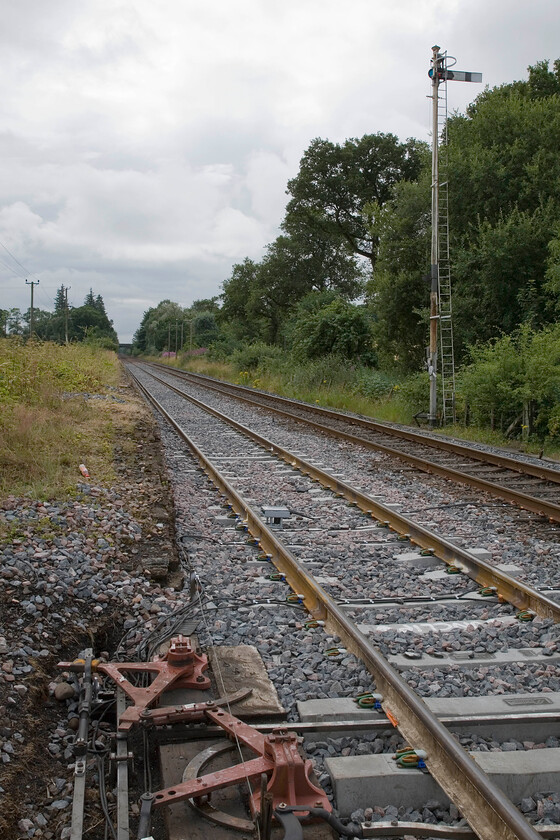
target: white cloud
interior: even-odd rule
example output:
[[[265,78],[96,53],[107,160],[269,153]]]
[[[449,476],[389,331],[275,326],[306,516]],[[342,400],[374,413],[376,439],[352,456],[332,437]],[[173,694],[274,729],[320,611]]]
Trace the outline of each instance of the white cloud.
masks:
[[[215,295],[234,263],[248,256],[259,258],[277,234],[286,203],[286,181],[296,174],[300,157],[314,136],[338,140],[381,131],[425,138],[429,137],[428,66],[433,42],[457,56],[459,68],[483,71],[485,83],[492,85],[524,77],[527,64],[558,56],[557,0],[496,0],[490,5],[480,0],[467,4],[451,0],[437,7],[425,0],[346,0],[213,0],[169,0],[161,5],[148,0],[50,0],[20,0],[5,7],[1,32],[0,238],[28,270],[41,277],[40,306],[47,306],[61,283],[72,286],[71,299],[79,305],[90,287],[102,295],[122,339],[130,338],[146,308],[167,297],[188,305],[194,298]],[[1,305],[27,307],[29,291],[20,270],[0,248]],[[479,92],[479,86],[450,85],[450,107],[461,109]]]

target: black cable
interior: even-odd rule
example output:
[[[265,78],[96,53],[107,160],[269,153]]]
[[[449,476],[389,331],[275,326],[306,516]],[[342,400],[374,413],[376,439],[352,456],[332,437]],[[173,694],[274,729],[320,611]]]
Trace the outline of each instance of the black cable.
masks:
[[[97,759],[97,764],[99,779],[99,785],[100,801],[106,824],[106,837],[107,835],[107,827],[108,827],[114,840],[117,840],[116,832],[109,813],[108,804],[106,795],[105,776],[105,757],[103,755]]]
[[[352,828],[346,826],[332,813],[323,808],[319,807],[310,808],[292,807],[283,804],[275,809],[274,814],[279,821],[283,823],[282,816],[290,816],[298,812],[304,811],[308,816],[325,821],[341,835],[348,837],[364,838],[362,827],[351,823]]]
[[[149,741],[146,729],[143,729],[142,736],[143,734],[143,746],[144,768],[144,784],[145,792],[150,793],[152,792],[152,781],[150,761]]]

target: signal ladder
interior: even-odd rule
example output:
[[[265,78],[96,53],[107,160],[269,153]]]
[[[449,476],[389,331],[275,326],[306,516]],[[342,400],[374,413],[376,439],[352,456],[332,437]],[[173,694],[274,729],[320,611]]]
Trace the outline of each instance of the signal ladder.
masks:
[[[442,395],[442,424],[455,422],[455,372],[452,315],[451,274],[449,242],[449,203],[448,180],[448,142],[447,119],[447,78],[438,85],[438,151],[439,173],[438,231],[438,301],[440,348]]]

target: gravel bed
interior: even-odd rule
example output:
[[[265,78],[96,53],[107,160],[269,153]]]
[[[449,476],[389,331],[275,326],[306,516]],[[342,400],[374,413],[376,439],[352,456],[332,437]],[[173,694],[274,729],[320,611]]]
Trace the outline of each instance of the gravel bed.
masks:
[[[421,576],[421,593],[439,596],[472,591],[472,583],[464,576],[448,576],[443,580],[428,580],[422,570],[394,561],[395,544],[379,540],[379,529],[358,530],[367,520],[364,515],[326,491],[319,490],[310,479],[288,470],[283,463],[268,458],[265,463],[247,460],[247,447],[255,454],[255,446],[228,431],[227,446],[239,460],[225,462],[228,479],[242,488],[244,483],[257,505],[282,503],[297,514],[297,526],[281,532],[282,537],[296,556],[306,562],[327,591],[336,599],[417,595]],[[440,634],[432,632],[413,640],[418,651],[449,650],[501,651],[522,647],[541,646],[552,653],[556,650],[557,637],[548,622],[538,619],[531,624],[521,623],[512,626],[494,620],[489,624]],[[558,671],[551,663],[552,671],[536,668],[526,670],[513,664],[493,667],[493,678],[499,680],[495,687],[490,680],[473,680],[472,673],[447,682],[443,673],[439,680],[432,674],[428,680],[420,680],[414,671],[410,677],[428,696],[464,696],[483,693],[481,681],[488,692],[504,690],[504,686],[511,684],[510,691],[528,690],[537,691],[544,682],[539,676],[554,684]],[[223,427],[214,417],[207,424],[200,410],[175,395],[166,398],[164,386],[154,383],[156,393],[185,424],[188,416],[197,427],[193,430],[198,445],[209,446]],[[240,584],[248,597],[255,597],[255,588],[264,597],[281,598],[284,584],[277,582],[268,582],[261,566],[251,571],[252,578]],[[412,645],[410,633],[389,632],[375,635],[375,642],[385,654],[406,652]],[[465,619],[465,605],[456,603],[444,606],[447,621]],[[236,585],[225,581],[223,564],[212,583],[233,594]],[[492,604],[492,618],[512,615],[511,607]],[[283,683],[287,677],[286,668],[278,671],[275,662],[270,669],[273,681]],[[375,615],[373,623],[391,623],[384,611]],[[163,432],[165,441],[172,435],[174,448],[179,447],[174,434]],[[224,442],[223,437],[217,441],[218,454],[223,454]],[[478,609],[490,619],[489,607],[485,604]],[[398,617],[401,623],[407,610],[403,607]],[[304,689],[299,687],[297,699],[303,699]],[[273,476],[280,479],[269,490]],[[314,661],[305,667],[317,668],[318,662]],[[296,636],[294,647],[304,641]],[[499,677],[500,668],[504,668],[504,680]],[[362,615],[359,623],[367,623],[367,618]],[[257,633],[257,647],[263,642]],[[178,482],[175,465],[172,472]],[[415,613],[411,620],[419,621]]]
[[[9,497],[2,506],[0,521],[13,537],[0,547],[0,585],[4,598],[0,628],[0,760],[4,768],[2,790],[8,795],[21,761],[26,762],[38,737],[43,742],[46,797],[28,797],[18,823],[19,837],[68,838],[72,797],[71,770],[73,766],[72,744],[78,723],[78,696],[72,679],[62,677],[55,664],[59,658],[74,657],[95,638],[105,648],[122,622],[150,628],[155,622],[161,600],[170,610],[180,593],[159,588],[145,576],[143,566],[134,565],[135,545],[147,537],[140,524],[124,507],[119,493],[82,484],[74,501],[56,504]],[[43,732],[38,707],[47,706],[50,719]]]
[[[473,490],[454,485],[442,479],[408,470],[386,456],[325,435],[317,435],[303,426],[270,414],[264,409],[253,408],[198,386],[185,383],[181,388],[236,419],[263,435],[321,465],[328,471],[338,473],[347,481],[383,502],[402,505],[403,514],[428,527],[433,527],[466,548],[474,546],[487,549],[491,554],[490,564],[512,564],[520,568],[516,576],[535,587],[550,586],[560,590],[560,545],[557,539],[560,529],[553,527],[554,541],[539,535],[549,530],[551,526],[535,524],[535,518],[513,507]],[[146,384],[163,394],[164,388],[144,373]],[[175,410],[181,412],[180,404],[187,402],[175,395],[169,398]],[[177,379],[171,376],[172,383],[177,386]],[[507,535],[507,547],[502,545]],[[525,520],[529,516],[530,527]]]

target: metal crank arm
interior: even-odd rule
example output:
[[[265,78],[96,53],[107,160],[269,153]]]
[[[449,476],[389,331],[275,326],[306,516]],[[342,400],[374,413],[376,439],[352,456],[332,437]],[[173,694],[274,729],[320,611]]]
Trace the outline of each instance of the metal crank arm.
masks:
[[[274,768],[273,762],[261,757],[244,762],[237,765],[202,776],[187,782],[182,782],[172,787],[158,791],[154,795],[154,806],[169,804],[186,799],[205,797],[217,790],[245,781],[246,779],[259,778],[263,773],[270,774]]]
[[[202,721],[207,718],[207,713],[212,710],[224,706],[231,706],[243,700],[252,693],[252,689],[248,688],[214,699],[202,702],[175,706],[166,706],[143,710],[140,716],[141,722],[157,726],[169,725],[174,723]]]

